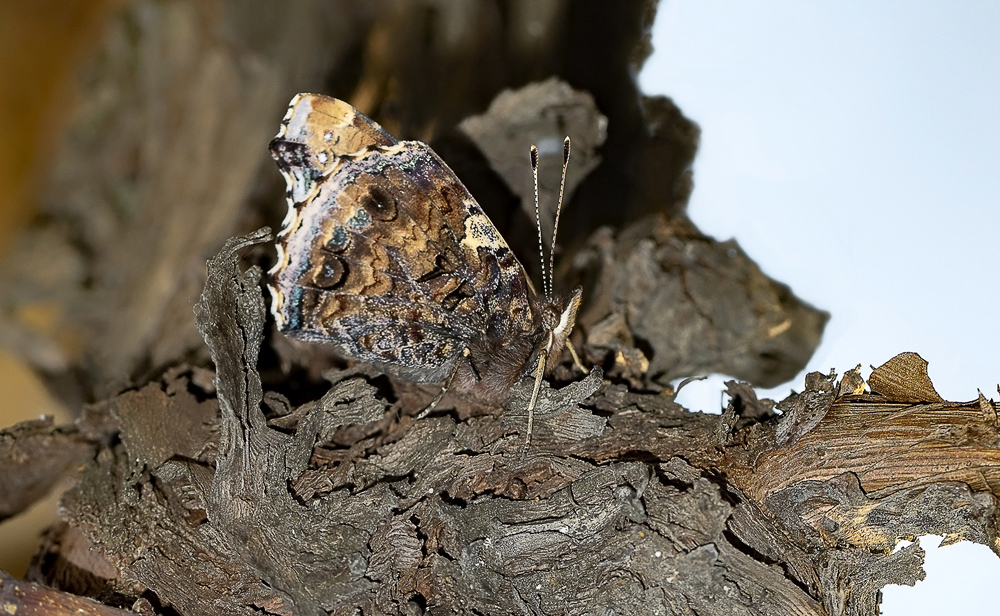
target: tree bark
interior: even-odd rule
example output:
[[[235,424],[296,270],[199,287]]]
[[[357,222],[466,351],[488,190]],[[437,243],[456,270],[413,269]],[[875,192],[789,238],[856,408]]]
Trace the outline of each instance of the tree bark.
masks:
[[[778,403],[758,399],[752,386],[773,386],[796,375],[817,346],[827,317],[766,276],[736,244],[704,237],[684,215],[698,130],[667,98],[641,96],[633,78],[646,55],[655,2],[500,2],[295,2],[134,0],[108,25],[103,52],[87,67],[81,100],[52,171],[43,217],[24,235],[3,276],[5,341],[41,369],[68,400],[86,403],[71,427],[35,421],[0,431],[0,515],[15,515],[66,474],[76,479],[62,499],[62,525],[48,533],[28,577],[53,587],[49,599],[95,614],[112,607],[150,613],[808,614],[875,614],[882,585],[922,579],[919,545],[892,552],[899,540],[933,532],[996,548],[997,405],[983,396],[967,404],[943,401],[935,391],[920,356],[904,352],[863,379],[859,371],[808,375],[803,392]],[[267,318],[261,271],[273,261],[268,230],[283,217],[280,180],[265,152],[288,100],[296,91],[322,91],[345,98],[399,137],[428,139],[463,179],[519,256],[534,254],[533,211],[516,171],[527,153],[509,135],[531,139],[569,129],[587,156],[571,181],[556,283],[586,289],[573,340],[592,371],[584,376],[566,359],[541,388],[531,448],[522,454],[530,378],[514,387],[503,410],[449,394],[429,417],[414,419],[438,389],[399,381],[317,347],[283,339]],[[735,375],[723,415],[694,413],[676,404],[671,381],[714,371]],[[60,306],[61,327],[78,333],[72,349],[19,324],[17,306],[42,297]],[[58,254],[65,267],[42,273],[43,254]],[[14,594],[14,605],[27,606],[29,594]]]

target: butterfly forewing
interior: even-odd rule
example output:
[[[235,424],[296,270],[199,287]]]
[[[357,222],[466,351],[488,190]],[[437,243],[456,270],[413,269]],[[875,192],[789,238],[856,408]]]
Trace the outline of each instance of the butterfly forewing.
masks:
[[[460,388],[474,389],[479,381],[489,383],[489,389],[501,389],[519,377],[541,333],[540,305],[522,267],[486,215],[450,169],[428,146],[419,142],[397,142],[373,122],[343,102],[315,95],[300,95],[295,98],[271,149],[287,181],[290,213],[279,236],[279,261],[272,270],[272,308],[280,329],[297,338],[331,343],[351,358],[376,363],[410,379],[426,382],[442,382],[459,359],[470,363],[459,379]]]

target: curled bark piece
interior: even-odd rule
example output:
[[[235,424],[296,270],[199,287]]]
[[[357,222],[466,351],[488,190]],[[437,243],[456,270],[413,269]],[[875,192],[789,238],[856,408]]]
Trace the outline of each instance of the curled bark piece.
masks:
[[[51,417],[44,417],[38,420],[26,421],[0,431],[0,521],[23,511],[51,490],[58,482],[71,475],[71,471],[88,459],[95,452],[96,444],[83,435],[74,427],[56,427]]]
[[[7,614],[22,616],[135,616],[135,612],[116,608],[82,597],[16,579],[0,570],[0,603]]]
[[[943,398],[936,392],[927,373],[927,362],[917,354],[909,352],[897,355],[879,367],[874,369],[869,378],[869,383],[872,393],[882,395],[890,399],[908,402],[944,402]]]
[[[629,354],[637,348],[648,363],[641,379],[645,386],[661,388],[672,379],[713,372],[729,374],[766,388],[786,381],[803,368],[819,341],[829,315],[794,296],[785,286],[770,279],[733,242],[719,243],[698,233],[686,220],[670,220],[661,215],[638,221],[617,232],[607,227],[594,233],[572,263],[574,280],[582,282],[586,295],[576,324],[585,332],[595,361],[603,361],[608,355]]]

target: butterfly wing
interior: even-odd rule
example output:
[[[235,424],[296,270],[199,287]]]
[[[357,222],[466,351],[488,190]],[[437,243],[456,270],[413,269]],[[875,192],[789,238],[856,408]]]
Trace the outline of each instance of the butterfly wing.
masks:
[[[538,330],[537,298],[521,266],[491,222],[452,171],[428,146],[419,142],[398,142],[346,103],[314,95],[300,95],[293,100],[283,128],[270,147],[288,184],[289,215],[279,236],[278,262],[272,270],[272,309],[280,329],[297,338],[334,344],[348,357],[384,365],[409,378],[428,382],[443,381],[458,358],[483,335],[500,340]]]
[[[319,185],[319,180],[328,174],[344,155],[355,153],[372,146],[397,144],[398,140],[384,130],[380,125],[363,115],[346,102],[320,95],[298,94],[291,101],[278,133],[269,146],[287,183],[290,212],[293,204],[305,203],[313,197]]]

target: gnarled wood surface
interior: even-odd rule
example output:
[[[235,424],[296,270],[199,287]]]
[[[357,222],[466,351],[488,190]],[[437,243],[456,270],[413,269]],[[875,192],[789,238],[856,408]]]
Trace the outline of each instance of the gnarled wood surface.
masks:
[[[252,0],[133,0],[108,23],[102,54],[87,65],[81,100],[52,168],[43,211],[0,276],[6,299],[0,338],[41,370],[68,401],[84,402],[74,425],[31,422],[0,431],[0,490],[3,516],[14,515],[66,474],[76,481],[62,499],[62,525],[48,533],[28,575],[56,591],[0,579],[11,605],[24,612],[40,597],[86,614],[123,608],[149,614],[477,613],[482,614],[875,614],[881,586],[922,578],[919,545],[892,552],[899,540],[933,532],[997,547],[997,404],[985,398],[954,404],[936,395],[920,356],[903,353],[870,374],[809,374],[803,392],[777,404],[756,398],[752,385],[771,386],[796,375],[815,349],[827,317],[766,276],[737,245],[705,238],[684,215],[698,130],[668,99],[641,97],[633,77],[646,54],[655,2],[548,1],[263,3]],[[470,187],[519,256],[531,255],[536,240],[512,174],[518,147],[500,139],[518,126],[549,135],[572,119],[593,147],[564,216],[558,284],[582,284],[586,292],[573,341],[594,370],[585,376],[565,360],[541,391],[531,449],[521,455],[529,381],[515,387],[504,410],[449,396],[427,419],[413,419],[437,390],[403,383],[276,335],[266,316],[259,272],[272,261],[267,232],[247,232],[283,216],[280,181],[265,148],[292,93],[312,90],[342,96],[401,137],[428,139]],[[710,371],[735,374],[722,416],[693,412],[675,404],[669,381]],[[24,307],[39,300],[58,306],[58,326],[46,336],[20,322]],[[526,123],[515,111],[530,102],[543,111]]]

